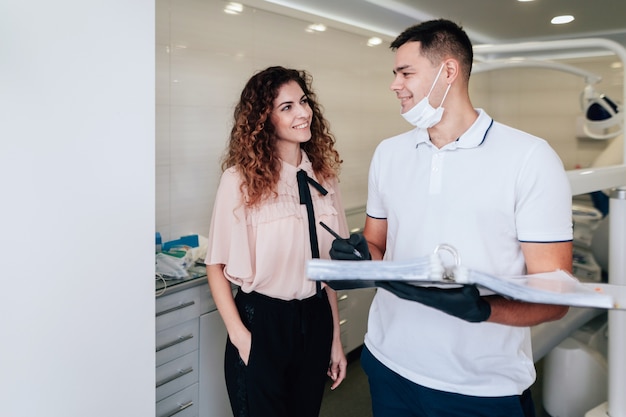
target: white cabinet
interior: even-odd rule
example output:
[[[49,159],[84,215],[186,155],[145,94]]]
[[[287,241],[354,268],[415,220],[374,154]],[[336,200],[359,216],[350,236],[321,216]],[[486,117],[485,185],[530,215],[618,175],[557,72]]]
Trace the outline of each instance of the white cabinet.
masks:
[[[214,417],[231,416],[223,375],[223,359],[226,331],[213,302],[205,279],[200,278],[196,281],[178,285],[184,289],[179,290],[174,286],[156,300],[156,417]],[[219,350],[213,349],[211,343],[219,338],[221,346]],[[209,349],[210,358],[203,357]],[[212,406],[207,407],[207,399]]]
[[[376,290],[373,288],[361,288],[363,289],[342,290],[337,292],[339,314],[340,318],[341,334],[342,343],[345,354],[347,354],[364,343],[364,336],[367,330],[367,324],[369,309]]]
[[[210,294],[205,278],[198,281],[172,287],[163,295],[156,298],[156,417],[232,417],[230,406],[225,386],[223,361],[227,332]],[[360,346],[367,328],[367,317],[375,289],[367,289],[337,291],[343,347],[346,354]],[[181,291],[175,287],[184,287]]]
[[[156,405],[156,415],[160,417],[198,417],[198,384],[196,383],[168,397],[166,401],[159,401]]]

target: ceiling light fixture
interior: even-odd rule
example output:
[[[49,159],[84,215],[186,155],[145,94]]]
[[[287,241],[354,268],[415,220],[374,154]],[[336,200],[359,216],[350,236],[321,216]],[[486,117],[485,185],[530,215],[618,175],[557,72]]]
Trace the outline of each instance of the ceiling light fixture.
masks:
[[[372,47],[380,45],[382,43],[382,39],[378,37],[372,37],[368,39],[367,46],[368,46]]]
[[[233,15],[237,15],[243,12],[243,5],[239,3],[234,2],[230,2],[225,6],[224,11],[225,13]]]
[[[551,23],[556,25],[559,24],[564,24],[572,22],[574,20],[574,16],[570,15],[562,15],[560,16],[556,16],[552,18]]]
[[[306,31],[310,33],[318,32],[322,32],[326,31],[327,27],[323,24],[318,24],[320,23],[316,24],[312,24],[307,27]]]

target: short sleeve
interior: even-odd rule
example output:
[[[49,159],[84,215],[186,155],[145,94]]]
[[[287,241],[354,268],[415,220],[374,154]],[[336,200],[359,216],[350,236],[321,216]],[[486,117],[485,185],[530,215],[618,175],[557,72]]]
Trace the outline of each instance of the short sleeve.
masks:
[[[367,199],[366,214],[371,217],[375,218],[384,219],[388,217],[380,194],[378,185],[379,183],[379,172],[380,146],[380,144],[373,155],[371,162],[368,177],[368,194]]]
[[[222,174],[216,195],[209,232],[207,254],[205,261],[206,265],[217,264],[225,265],[224,272],[227,278],[238,285],[247,280],[252,279],[253,273],[250,245],[245,209],[240,188],[241,180],[235,168],[230,168]]]
[[[542,141],[529,153],[518,178],[519,195],[516,205],[516,224],[519,240],[529,242],[551,242],[572,240],[571,189],[562,162],[558,156],[546,142]]]

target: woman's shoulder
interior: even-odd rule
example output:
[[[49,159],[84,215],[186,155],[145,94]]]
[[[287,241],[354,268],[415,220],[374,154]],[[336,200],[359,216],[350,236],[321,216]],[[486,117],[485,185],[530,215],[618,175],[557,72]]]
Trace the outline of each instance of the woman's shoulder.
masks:
[[[221,177],[221,182],[234,183],[241,183],[242,179],[242,176],[240,171],[236,166],[232,166],[227,168],[222,172]]]

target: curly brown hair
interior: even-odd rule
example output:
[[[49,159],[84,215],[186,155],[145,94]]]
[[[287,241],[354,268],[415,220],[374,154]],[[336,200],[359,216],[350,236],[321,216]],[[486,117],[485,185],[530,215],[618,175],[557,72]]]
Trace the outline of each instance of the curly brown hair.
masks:
[[[246,205],[255,206],[271,195],[275,195],[280,173],[281,162],[275,148],[276,140],[275,129],[269,117],[281,86],[294,80],[303,90],[313,114],[311,125],[311,139],[300,145],[309,157],[314,171],[319,180],[323,181],[338,176],[342,161],[334,147],[335,139],[330,130],[329,124],[323,116],[321,108],[311,87],[312,77],[305,71],[273,66],[255,74],[246,84],[234,112],[234,121],[225,155],[222,161],[222,171],[235,166],[241,174],[243,179],[241,192],[246,196]]]

